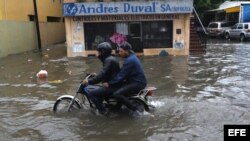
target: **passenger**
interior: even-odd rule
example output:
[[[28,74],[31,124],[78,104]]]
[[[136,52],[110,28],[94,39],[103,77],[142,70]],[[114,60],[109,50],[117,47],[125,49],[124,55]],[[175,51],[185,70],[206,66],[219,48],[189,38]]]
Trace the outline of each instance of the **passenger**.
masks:
[[[101,71],[96,75],[88,80],[84,80],[83,79],[82,84],[89,84],[91,85],[96,84],[100,82],[107,82],[111,80],[116,76],[120,69],[118,60],[114,57],[111,55],[112,51],[111,45],[107,42],[102,42],[104,43],[100,43],[97,47],[98,55],[98,57],[103,64],[103,67]],[[108,111],[104,108],[103,103],[103,97],[109,94],[111,95],[113,93],[114,89],[112,88],[107,88],[101,87],[97,89],[92,91],[91,90],[88,96],[96,106],[100,114],[108,115]]]
[[[139,92],[140,90],[145,88],[147,84],[147,82],[143,69],[142,65],[139,60],[134,53],[131,46],[128,42],[126,42],[119,46],[119,54],[122,58],[126,58],[122,67],[120,71],[116,76],[116,77],[109,81],[103,84],[104,87],[113,88],[114,86],[114,88],[118,86],[122,83],[124,82],[125,83],[113,93],[113,97],[119,102],[123,104],[133,111],[133,116],[139,116],[139,112],[137,107],[128,99],[128,96],[130,96],[134,94]]]

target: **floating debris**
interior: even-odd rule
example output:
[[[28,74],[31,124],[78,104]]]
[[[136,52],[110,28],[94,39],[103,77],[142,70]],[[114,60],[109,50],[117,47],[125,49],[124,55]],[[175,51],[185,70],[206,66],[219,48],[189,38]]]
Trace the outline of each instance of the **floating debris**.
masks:
[[[49,58],[49,55],[47,54],[44,55],[45,58]]]
[[[61,80],[54,80],[52,81],[48,81],[49,83],[54,84],[59,84],[64,82]]]
[[[46,70],[41,70],[35,75],[39,78],[47,78],[48,76],[48,74]]]

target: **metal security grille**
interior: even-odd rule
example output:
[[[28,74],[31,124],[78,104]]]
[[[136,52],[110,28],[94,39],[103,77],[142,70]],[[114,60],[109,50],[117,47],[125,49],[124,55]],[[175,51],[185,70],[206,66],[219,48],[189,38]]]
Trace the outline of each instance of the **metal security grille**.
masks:
[[[115,23],[86,23],[84,24],[85,38],[85,42],[86,50],[95,50],[98,44],[105,41],[111,42],[109,38],[115,33]]]
[[[151,22],[142,22],[142,34],[143,48],[170,48],[172,47],[173,31],[173,21],[155,21]]]

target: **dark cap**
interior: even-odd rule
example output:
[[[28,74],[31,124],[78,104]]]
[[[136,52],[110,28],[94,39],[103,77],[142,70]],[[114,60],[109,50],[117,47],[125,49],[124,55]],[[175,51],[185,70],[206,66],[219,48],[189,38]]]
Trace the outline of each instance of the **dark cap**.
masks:
[[[135,53],[134,52],[132,49],[132,48],[131,44],[125,41],[126,42],[122,43],[119,47],[123,49],[123,50],[127,50],[131,53]]]

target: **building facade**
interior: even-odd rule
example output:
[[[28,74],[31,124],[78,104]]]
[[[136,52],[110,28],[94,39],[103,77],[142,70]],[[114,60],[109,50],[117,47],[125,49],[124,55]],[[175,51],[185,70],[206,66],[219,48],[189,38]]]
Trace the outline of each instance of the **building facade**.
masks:
[[[238,22],[250,22],[250,2],[248,1],[226,1],[223,3],[216,9],[209,10],[205,12],[205,17],[207,18],[203,19],[206,21],[206,26],[209,22],[218,21],[228,21],[237,23]]]
[[[34,7],[33,0],[0,0],[0,58],[12,54],[21,53],[27,51],[33,50],[38,48],[37,38],[35,25],[34,18]],[[62,15],[62,6],[63,0],[36,0],[37,4],[37,8],[41,41],[42,47],[44,47],[56,43],[61,42],[65,42],[66,39],[64,19]]]
[[[17,21],[33,21],[34,19],[34,9],[33,0],[0,0],[0,20]],[[36,0],[37,4],[37,8],[39,15],[38,13],[38,18],[40,22],[62,21],[62,0]]]
[[[66,34],[67,45],[68,47],[67,51],[69,57],[80,56],[87,56],[96,54],[96,46],[101,42],[106,41],[110,41],[115,50],[118,46],[119,38],[123,39],[124,38],[131,43],[133,50],[137,53],[145,55],[159,55],[160,52],[164,50],[173,55],[189,55],[190,22],[191,13],[193,12],[193,0],[169,0],[137,1],[118,1],[90,2],[90,0],[86,2],[78,2],[74,0],[65,0],[63,6],[63,15],[65,16]]]

